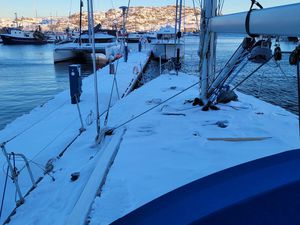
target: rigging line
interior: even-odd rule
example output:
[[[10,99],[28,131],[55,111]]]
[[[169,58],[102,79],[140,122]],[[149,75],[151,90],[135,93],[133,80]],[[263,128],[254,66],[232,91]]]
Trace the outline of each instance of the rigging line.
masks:
[[[36,154],[29,160],[27,161],[31,162],[34,159],[40,154],[44,151],[59,138],[67,129],[68,128],[73,124],[76,119],[77,121],[77,118],[73,120],[72,119],[71,123],[70,123],[57,135],[46,145]],[[24,168],[25,170],[26,165],[24,165],[19,171],[19,174]]]
[[[113,131],[133,121],[149,112],[165,103],[174,98],[185,92],[190,89],[199,84],[200,81],[197,82],[191,85],[183,90],[172,96],[163,101],[157,105],[154,106],[143,112],[132,118],[112,129]]]
[[[115,9],[114,2],[113,4],[113,0],[111,0],[111,4],[113,9]]]
[[[55,178],[50,174],[51,173],[47,171],[42,167],[44,166],[36,162],[32,161],[30,162],[33,164],[34,164],[41,169],[44,173],[44,175],[47,175],[52,178],[53,181],[55,181]]]
[[[5,195],[6,195],[7,181],[9,176],[8,174],[9,170],[9,166],[7,166],[6,174],[5,179],[4,185],[3,187],[3,191],[1,203],[0,212],[0,220],[2,215],[3,210]]]
[[[232,90],[233,91],[239,86],[243,83],[250,77],[254,74],[266,64],[271,60],[272,57],[273,59],[273,55],[271,58],[263,63],[259,66],[247,76],[241,81],[236,85],[235,86]]]
[[[46,146],[42,149],[32,158],[29,160],[31,161],[36,158],[39,154],[45,150],[52,144],[66,131],[74,122],[74,121],[78,119],[77,117],[76,119],[72,120],[65,128],[50,141]]]
[[[32,162],[33,158],[34,159],[43,151],[55,141],[59,136],[65,132],[67,128],[71,126],[76,119],[77,121],[77,118],[75,119],[69,124],[65,128],[65,129],[52,140],[51,143],[47,144],[47,146],[46,146],[39,152],[35,155],[29,160],[28,161],[28,162]],[[77,134],[75,138],[70,142],[69,143],[65,149],[59,154],[59,156],[60,158],[63,154],[74,142],[82,133],[83,132],[79,132],[79,134]],[[105,111],[100,114],[100,117],[104,115],[107,111]],[[25,164],[19,171],[19,173],[25,168]]]
[[[219,94],[222,88],[225,85],[226,81],[228,85],[232,82],[239,73],[246,65],[248,61],[247,59],[246,62],[241,66],[240,67],[236,72],[234,72],[239,65],[237,66],[236,64],[234,67],[230,73],[230,74],[223,78],[223,79],[216,88],[215,88],[210,96],[210,99],[213,99],[214,102],[217,96],[218,98],[218,92]],[[227,81],[231,75],[232,75],[231,79],[227,82]]]
[[[112,96],[114,91],[115,81],[116,71],[113,76],[114,76],[111,89],[110,94],[109,102],[108,105],[107,112],[105,117],[104,126],[107,126],[109,114],[111,106]]]
[[[238,52],[238,50],[242,47],[243,43],[242,42],[239,46],[234,52],[231,56],[229,60],[227,60],[227,61],[220,71],[219,73],[215,78],[211,84],[208,88],[209,89],[211,88],[212,84],[216,81],[223,71],[225,67],[227,67],[229,63],[237,52]]]
[[[227,79],[228,77],[227,76],[230,76],[232,73],[240,64],[246,57],[246,56],[250,53],[246,51],[242,53],[241,53],[240,57],[236,60],[236,62],[232,67],[230,71],[232,71],[225,77]],[[230,59],[230,60],[228,60],[226,64],[220,71],[218,75],[213,81],[208,88],[209,89],[210,89],[215,81],[216,80],[218,79],[225,67],[227,67],[227,66],[233,57],[238,50],[240,48],[238,48],[235,53],[234,53]]]
[[[280,64],[280,63],[274,60],[275,66],[273,67],[268,64],[270,67],[274,68],[278,68],[285,78],[288,79],[288,77],[283,69]]]
[[[35,126],[46,119],[47,118],[53,113],[65,105],[69,100],[66,100],[63,104],[56,108],[44,117],[32,124],[16,135],[4,142],[5,144],[10,142],[16,138],[23,134],[27,131],[31,129],[31,128]]]
[[[118,99],[120,99],[120,95],[118,86],[116,77],[119,65],[119,60],[121,59],[117,60],[115,73],[114,74],[114,83],[116,87],[116,91],[118,96]],[[120,50],[121,52],[121,49]]]

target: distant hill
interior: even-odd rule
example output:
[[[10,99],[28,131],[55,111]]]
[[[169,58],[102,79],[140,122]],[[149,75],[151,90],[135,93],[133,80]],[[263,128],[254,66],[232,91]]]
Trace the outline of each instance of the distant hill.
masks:
[[[164,7],[132,7],[129,9],[129,13],[126,26],[128,31],[147,31],[156,30],[163,26],[168,25],[174,25],[175,21],[175,6],[166,6]],[[95,12],[95,24],[100,23],[104,26],[102,27],[111,28],[116,25],[120,28],[122,21],[122,15],[121,10],[117,9],[111,9],[106,12]],[[188,30],[197,30],[197,25],[195,13],[195,9],[187,6],[182,14],[183,16],[182,23],[182,27],[184,27]],[[75,13],[70,18],[70,23],[74,26],[78,26],[79,22],[79,13]],[[87,14],[86,11],[83,15],[83,25],[87,27]],[[198,21],[200,12],[198,9],[196,12]]]
[[[162,7],[130,7],[126,27],[129,32],[136,31],[152,31],[157,30],[161,27],[169,24],[174,26],[175,22],[175,6],[166,6]],[[26,29],[36,29],[37,26],[41,26],[43,30],[49,30],[62,31],[69,27],[72,29],[78,29],[79,25],[79,13],[75,13],[69,17],[47,18],[49,17],[37,18],[26,18],[20,17],[18,20],[18,24],[22,26]],[[111,28],[116,26],[120,29],[122,22],[122,14],[120,9],[111,9],[105,12],[95,12],[95,25],[101,23],[104,28]],[[193,7],[187,7],[183,10],[182,17],[182,28],[184,28],[188,31],[193,31],[197,29],[197,23],[195,13],[199,21],[200,15],[200,11],[199,9],[195,11]],[[0,27],[9,26],[13,25],[13,19],[0,19]],[[83,28],[87,30],[87,23],[88,19],[87,12],[83,12]]]

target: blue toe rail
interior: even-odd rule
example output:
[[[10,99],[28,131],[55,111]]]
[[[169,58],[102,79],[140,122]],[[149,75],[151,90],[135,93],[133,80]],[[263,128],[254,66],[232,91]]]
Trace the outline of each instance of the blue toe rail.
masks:
[[[112,223],[114,225],[158,225],[162,224],[167,225],[181,225],[185,224],[204,225],[300,225],[300,149],[281,153],[242,164],[213,174],[190,183],[168,193],[152,201],[128,214]]]

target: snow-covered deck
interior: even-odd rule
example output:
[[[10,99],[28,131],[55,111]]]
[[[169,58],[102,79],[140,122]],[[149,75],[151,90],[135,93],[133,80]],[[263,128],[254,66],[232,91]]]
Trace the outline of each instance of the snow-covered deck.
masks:
[[[298,124],[296,116],[279,107],[268,104],[250,96],[239,93],[239,101],[224,105],[220,105],[221,111],[202,112],[199,106],[194,107],[184,102],[198,95],[198,85],[190,90],[132,122],[126,126],[127,130],[117,156],[110,171],[100,197],[96,197],[91,214],[91,224],[108,224],[122,216],[150,201],[168,192],[192,181],[229,167],[262,157],[299,147]],[[121,123],[184,89],[197,81],[196,77],[180,74],[180,76],[172,75],[164,75],[156,79],[137,90],[125,99],[117,103],[111,112],[111,125],[116,126]],[[247,141],[235,142],[211,141],[207,138],[248,138],[250,137],[271,137],[261,141]],[[216,121],[227,121],[228,127],[222,129],[216,125]]]
[[[47,175],[38,186],[26,199],[25,204],[18,208],[16,214],[12,218],[11,224],[66,224],[86,217],[81,213],[76,214],[81,201],[87,200],[86,205],[92,204],[86,194],[93,183],[97,186],[102,179],[105,183],[99,196],[95,199],[89,216],[91,224],[108,224],[140,206],[176,188],[217,171],[258,158],[299,147],[298,124],[296,116],[279,107],[268,104],[250,96],[239,93],[239,101],[220,106],[221,110],[204,112],[198,107],[185,102],[198,96],[198,84],[191,89],[120,128],[111,136],[107,136],[100,146],[94,146],[95,130],[94,125],[90,126],[70,147],[60,159],[54,161],[54,181]],[[69,104],[69,94],[67,90],[42,107],[35,110],[30,114],[18,119],[1,132],[1,140],[7,139],[33,122],[45,117],[45,120],[7,145],[8,151],[23,152],[32,160],[44,165],[48,159],[56,157],[65,146],[77,135],[80,125],[76,107]],[[183,74],[178,75],[163,75],[150,82],[119,101],[114,94],[114,105],[110,113],[108,126],[115,127],[163,101],[198,81],[197,77]],[[132,73],[132,67],[145,63],[147,57],[142,53],[130,58],[129,64],[120,63],[118,77],[118,86],[124,92],[130,81],[127,76]],[[84,119],[94,109],[93,78],[89,77],[84,80],[82,101],[80,106]],[[103,76],[99,76],[101,111],[106,110],[113,76],[103,75],[108,73],[108,68],[102,69]],[[208,138],[222,138],[238,138],[265,137],[269,139],[257,141],[225,142],[208,140]],[[14,187],[10,181],[9,194],[5,202],[5,207],[13,207]],[[107,166],[102,166],[105,159],[114,159],[106,180],[104,176]],[[80,172],[80,178],[74,182],[70,182],[70,175],[75,172]],[[215,124],[220,120],[229,126],[221,128]],[[36,175],[41,172],[39,168],[33,165]],[[0,187],[3,186],[4,176],[0,176]],[[1,154],[1,167],[5,162]],[[114,160],[115,149],[119,150]],[[22,188],[26,184],[22,178]],[[64,106],[53,112],[60,105]],[[126,77],[126,82],[121,81]],[[92,174],[97,174],[95,178]]]

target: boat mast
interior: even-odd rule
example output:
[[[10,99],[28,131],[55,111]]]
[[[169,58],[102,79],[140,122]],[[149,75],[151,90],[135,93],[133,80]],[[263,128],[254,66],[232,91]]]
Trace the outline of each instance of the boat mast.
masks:
[[[98,87],[97,74],[96,63],[96,59],[95,42],[94,23],[94,17],[93,4],[93,0],[87,0],[88,10],[88,16],[89,22],[88,20],[89,28],[89,33],[91,37],[92,51],[92,60],[93,64],[94,82],[95,96],[96,110],[96,131],[97,133],[96,140],[97,142],[100,136],[100,117],[99,106]]]
[[[201,10],[201,28],[200,26],[201,33],[200,37],[201,43],[199,52],[201,64],[200,69],[201,88],[200,97],[203,101],[207,99],[208,78],[214,74],[215,62],[215,50],[216,46],[215,39],[215,33],[210,30],[209,25],[209,21],[211,18],[216,16],[217,6],[217,0],[205,0]]]
[[[88,15],[88,29],[89,41],[90,45],[92,42],[92,38],[91,29],[92,31],[91,26],[91,22],[90,7],[90,0],[87,0]]]
[[[79,45],[80,47],[82,43],[80,42],[82,42],[81,38],[82,28],[82,14],[83,2],[84,1],[80,0],[80,14],[79,29]]]
[[[178,35],[179,32],[181,32],[181,28],[182,12],[182,0],[176,0],[176,8],[175,25],[175,44],[176,44],[181,35],[180,34]]]
[[[125,36],[127,32],[126,29],[126,16],[127,18],[126,14],[128,13],[128,7],[126,6],[122,6],[118,8],[122,10],[122,15],[123,19],[121,31],[122,39],[122,48],[124,48],[126,40],[125,41]]]

